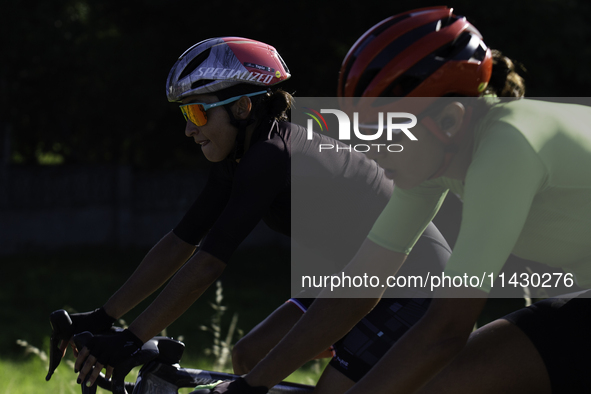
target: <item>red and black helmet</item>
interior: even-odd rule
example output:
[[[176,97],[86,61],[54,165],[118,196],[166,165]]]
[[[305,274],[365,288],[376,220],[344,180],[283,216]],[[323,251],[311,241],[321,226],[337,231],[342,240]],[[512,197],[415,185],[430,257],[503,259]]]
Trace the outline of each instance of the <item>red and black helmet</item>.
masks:
[[[446,155],[440,168],[431,178],[441,176],[448,167],[464,136],[473,110],[467,107],[464,125],[453,137],[443,132],[429,115],[423,114],[439,97],[452,96],[479,97],[485,90],[491,77],[492,67],[492,52],[485,44],[479,31],[462,16],[456,16],[451,8],[442,6],[413,10],[387,18],[371,28],[353,45],[344,59],[339,76],[338,91],[342,108],[347,111],[363,113],[379,112],[394,109],[423,115],[421,123],[446,146]],[[394,104],[384,104],[383,97],[400,97]],[[423,97],[431,99],[413,99]]]
[[[338,97],[440,97],[453,95],[458,96],[479,96],[485,89],[490,79],[492,68],[492,58],[490,49],[486,46],[479,31],[463,17],[454,15],[451,8],[443,6],[413,10],[387,18],[371,28],[352,46],[345,58],[341,68],[338,87]]]

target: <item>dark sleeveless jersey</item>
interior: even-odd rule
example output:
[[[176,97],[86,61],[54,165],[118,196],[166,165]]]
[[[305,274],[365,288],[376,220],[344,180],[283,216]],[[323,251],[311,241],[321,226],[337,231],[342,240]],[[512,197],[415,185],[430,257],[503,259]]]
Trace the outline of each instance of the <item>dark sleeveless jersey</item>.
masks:
[[[290,237],[300,244],[311,249],[323,256],[346,263],[355,253],[388,201],[393,189],[392,181],[384,177],[383,171],[363,154],[349,151],[347,146],[331,138],[314,133],[311,140],[307,140],[307,130],[300,126],[286,122],[268,121],[260,125],[253,135],[251,145],[238,164],[230,158],[213,164],[205,187],[184,217],[173,231],[180,239],[192,244],[201,243],[201,249],[225,262],[261,219],[272,229]],[[319,143],[337,145],[343,149],[319,151]]]

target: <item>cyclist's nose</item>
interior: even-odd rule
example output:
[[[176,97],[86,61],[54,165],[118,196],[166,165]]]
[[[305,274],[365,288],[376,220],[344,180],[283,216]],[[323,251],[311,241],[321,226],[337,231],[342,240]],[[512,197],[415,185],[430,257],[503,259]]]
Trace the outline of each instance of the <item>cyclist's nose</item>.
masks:
[[[197,126],[193,123],[190,121],[188,119],[186,125],[185,130],[185,134],[187,137],[191,137],[195,135],[198,131]]]

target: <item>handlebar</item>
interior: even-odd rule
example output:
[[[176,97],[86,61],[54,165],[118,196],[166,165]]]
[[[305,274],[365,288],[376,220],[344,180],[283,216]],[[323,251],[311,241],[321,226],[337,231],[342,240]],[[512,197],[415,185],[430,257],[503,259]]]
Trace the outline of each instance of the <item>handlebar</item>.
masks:
[[[97,386],[117,394],[129,394],[133,393],[152,394],[178,394],[178,388],[209,384],[219,381],[232,381],[240,376],[230,374],[192,369],[181,368],[179,364],[184,351],[185,346],[182,342],[166,337],[154,337],[143,345],[141,349],[113,371],[112,379],[108,382],[102,372],[94,385],[89,388],[85,385],[90,373],[81,384],[83,394],[96,394]],[[50,315],[50,321],[52,328],[49,369],[46,380],[49,380],[63,357],[63,353],[60,349],[60,343],[69,341],[73,339],[77,348],[81,350],[93,334],[89,332],[85,332],[74,335],[71,318],[65,310],[57,310]],[[310,393],[314,387],[295,383],[283,382],[270,389],[269,394],[297,394]],[[127,374],[134,368],[143,365],[139,373],[136,383],[129,383],[124,380]],[[110,333],[123,329],[118,328]]]

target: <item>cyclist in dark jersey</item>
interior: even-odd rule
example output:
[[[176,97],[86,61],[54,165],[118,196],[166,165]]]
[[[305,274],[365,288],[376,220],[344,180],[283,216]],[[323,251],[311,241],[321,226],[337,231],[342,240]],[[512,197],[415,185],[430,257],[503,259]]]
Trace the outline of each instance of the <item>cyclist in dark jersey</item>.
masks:
[[[394,109],[411,102],[400,97],[427,97],[416,102],[426,105],[417,113],[416,142],[405,156],[372,151],[371,155],[397,184],[389,203],[347,269],[384,264],[402,265],[423,225],[432,219],[448,190],[464,198],[461,230],[444,274],[453,278],[497,275],[510,253],[562,269],[584,287],[591,288],[591,131],[591,107],[523,99],[506,102],[477,97],[484,95],[523,97],[523,82],[506,58],[488,48],[476,28],[445,6],[410,11],[386,19],[367,31],[350,50],[341,69],[339,95],[354,108],[362,100],[344,98],[361,96],[377,104],[377,97],[396,97]],[[347,390],[347,394],[410,393],[589,393],[591,291],[541,301],[472,331],[492,286],[489,280],[476,284],[447,286],[437,291],[428,311],[361,380]],[[269,388],[331,342],[375,305],[375,298],[356,303],[319,297],[293,329],[244,379],[245,385]],[[218,393],[248,393],[244,388],[218,390]],[[432,112],[427,105],[437,105]]]
[[[179,59],[170,72],[167,85],[168,100],[181,103],[181,109],[187,120],[185,134],[201,146],[206,158],[213,163],[207,184],[180,223],[151,250],[128,281],[96,312],[72,316],[76,331],[97,331],[110,325],[176,274],[155,301],[122,333],[109,337],[95,336],[79,354],[75,369],[80,372],[79,381],[91,372],[90,385],[94,382],[100,370],[108,365],[107,375],[124,359],[181,315],[222,273],[231,255],[261,219],[274,230],[292,237],[304,246],[342,266],[353,256],[390,197],[394,185],[376,164],[361,154],[345,150],[320,155],[310,146],[327,137],[316,135],[308,141],[305,129],[286,121],[292,98],[284,91],[270,91],[270,87],[290,77],[289,71],[274,48],[264,43],[237,37],[207,39],[188,49]],[[393,299],[384,301],[379,320],[390,321],[397,310],[405,315],[404,323],[367,338],[367,348],[375,340],[376,345],[364,352],[351,350],[356,346],[354,338],[335,350],[340,357],[337,367],[345,374],[352,373],[359,378],[424,312],[429,302],[425,298],[414,302]],[[249,369],[275,345],[301,315],[300,309],[311,302],[308,294],[283,306],[245,339],[235,354],[240,361],[236,363],[237,369]],[[431,223],[410,259],[416,259],[413,269],[440,271],[450,252],[440,233]],[[315,212],[322,211],[324,217],[308,218],[310,224],[292,234],[291,204],[315,204]],[[294,186],[307,192],[293,198]],[[337,220],[344,212],[347,218],[345,222]],[[374,325],[367,319],[365,326]]]

